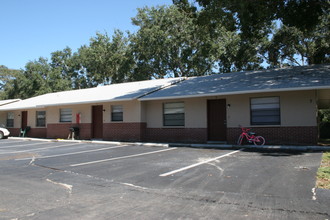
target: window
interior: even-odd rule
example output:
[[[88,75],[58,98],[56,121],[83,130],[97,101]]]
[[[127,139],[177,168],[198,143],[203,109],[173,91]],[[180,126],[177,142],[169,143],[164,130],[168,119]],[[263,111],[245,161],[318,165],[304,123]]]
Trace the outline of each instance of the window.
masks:
[[[114,105],[112,106],[111,107],[111,120],[114,121],[123,121],[123,106],[121,105]]]
[[[251,98],[251,125],[280,125],[280,98],[278,97],[267,97],[263,98]]]
[[[163,125],[166,126],[184,126],[185,124],[185,123],[184,102],[178,102],[176,103],[164,103],[163,110]]]
[[[7,117],[6,126],[9,127],[14,127],[14,113],[13,112],[9,112],[7,113]]]
[[[46,123],[46,111],[36,111],[36,126],[39,127],[45,127]]]
[[[72,122],[72,109],[68,108],[64,108],[66,109],[60,109],[60,122]]]

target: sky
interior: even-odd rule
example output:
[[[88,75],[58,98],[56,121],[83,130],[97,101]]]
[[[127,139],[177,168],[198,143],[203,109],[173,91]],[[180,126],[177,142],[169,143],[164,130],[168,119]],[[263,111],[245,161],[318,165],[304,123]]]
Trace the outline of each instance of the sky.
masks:
[[[111,0],[0,0],[0,64],[12,69],[24,69],[27,62],[36,60],[40,57],[50,58],[50,54],[58,50],[62,50],[68,46],[75,52],[80,46],[88,44],[90,38],[96,36],[97,32],[105,33],[106,31],[111,36],[114,30],[117,29],[124,31],[128,30],[134,32],[137,28],[131,24],[131,18],[136,16],[137,12],[137,8],[141,8],[147,6],[168,5],[172,4],[172,0],[123,0],[119,1]]]

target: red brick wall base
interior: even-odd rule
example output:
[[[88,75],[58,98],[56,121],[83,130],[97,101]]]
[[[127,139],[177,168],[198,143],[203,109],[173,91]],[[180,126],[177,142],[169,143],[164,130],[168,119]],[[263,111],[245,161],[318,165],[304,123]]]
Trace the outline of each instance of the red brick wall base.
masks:
[[[135,141],[158,142],[175,142],[198,143],[207,143],[207,128],[147,128],[146,123],[105,123],[103,126],[103,140],[126,141]],[[254,127],[252,130],[266,139],[266,144],[275,145],[316,145],[318,140],[318,130],[317,126],[307,126],[303,127]],[[88,123],[83,124],[48,124],[46,128],[32,128],[27,134],[28,137],[50,138],[61,138],[66,139],[70,133],[69,128],[73,126],[76,126],[80,128],[80,139],[91,139],[92,124]],[[227,142],[230,144],[236,144],[238,138],[241,133],[241,128],[227,128]],[[8,128],[12,136],[19,136],[20,129],[16,128]]]
[[[147,128],[146,131],[145,139],[146,141],[157,142],[177,142],[196,143],[205,143],[207,140],[207,129],[205,128]]]
[[[32,128],[25,134],[25,137],[44,138],[48,137],[47,136],[47,128]],[[8,129],[10,132],[10,136],[20,136],[20,128],[8,128]]]
[[[126,141],[143,141],[144,139],[145,132],[146,128],[146,123],[105,123],[103,126],[103,139],[105,140]]]
[[[47,136],[47,128],[32,128],[27,132],[27,136],[30,137],[42,138],[46,138]]]
[[[14,136],[18,137],[20,133],[20,129],[18,128],[6,128],[10,131],[10,135],[8,136]]]
[[[80,132],[79,130],[80,136],[79,134],[79,139],[91,139],[91,124],[89,123],[83,123],[79,124],[48,124],[47,127],[47,138],[51,138],[55,139],[56,138],[60,138],[64,139],[68,138],[68,136],[70,132],[70,127],[79,127]]]
[[[258,135],[263,136],[266,140],[266,144],[275,145],[280,145],[278,144],[287,145],[316,145],[318,138],[318,128],[315,126],[310,126],[306,127],[255,127],[250,130],[254,132]],[[236,144],[238,138],[241,133],[241,128],[227,128],[227,139],[228,143],[232,144]]]

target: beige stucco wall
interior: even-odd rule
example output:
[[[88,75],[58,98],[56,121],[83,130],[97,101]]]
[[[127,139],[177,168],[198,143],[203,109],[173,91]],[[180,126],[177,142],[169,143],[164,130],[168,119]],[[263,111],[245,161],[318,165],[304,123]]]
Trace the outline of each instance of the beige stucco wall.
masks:
[[[227,109],[228,127],[236,127],[239,125],[246,126],[250,126],[250,98],[280,96],[281,116],[281,126],[316,126],[317,124],[316,115],[317,109],[315,91],[297,91],[295,92],[264,93],[262,94],[252,94],[229,96],[227,101],[231,106]]]
[[[47,123],[52,124],[60,123],[60,109],[63,108],[71,108],[72,110],[72,123],[76,123],[76,119],[75,115],[79,113],[81,114],[81,123],[91,123],[91,105],[69,105],[67,106],[58,106],[48,107],[46,108],[47,112],[46,113],[46,117]]]
[[[72,123],[76,123],[76,119],[75,115],[80,112],[81,116],[81,123],[92,123],[92,106],[101,105],[103,106],[103,123],[111,123],[111,105],[122,105],[124,113],[123,114],[123,122],[140,122],[142,113],[141,108],[141,102],[134,100],[133,101],[100,103],[91,104],[64,106],[47,107],[47,123],[59,123],[60,119],[60,108],[72,108]],[[115,123],[121,123],[120,121]]]
[[[4,125],[5,127],[6,125],[7,112],[0,112],[0,124]]]
[[[231,105],[227,107],[227,127],[238,127],[239,125],[251,127],[250,122],[250,98],[280,96],[281,114],[281,126],[317,126],[316,114],[317,110],[316,101],[316,91],[298,91],[296,92],[283,92],[273,93],[251,94],[222,96],[203,98],[194,98],[158,101],[146,101],[146,118],[147,126],[151,128],[163,127],[163,103],[170,102],[176,102],[183,101],[185,104],[185,127],[190,128],[207,128],[207,99],[226,99],[226,103]]]
[[[112,122],[111,119],[111,106],[114,105],[122,105],[123,107],[123,122],[131,123],[134,122],[141,122],[142,113],[144,113],[141,110],[141,102],[140,102],[136,100],[131,100],[133,101],[115,102],[107,103],[103,103],[103,107],[105,110],[103,117],[105,123],[111,123],[109,122],[116,123],[123,123],[121,122]]]
[[[299,91],[297,92],[290,92],[285,95],[281,96],[281,110],[283,113],[281,119],[282,125],[287,126],[317,126],[317,110],[316,95],[315,91]]]
[[[207,100],[203,98],[198,98],[194,99],[179,99],[175,100],[157,101],[146,101],[146,118],[147,126],[151,128],[156,128],[163,127],[163,103],[172,102],[184,102],[185,106],[185,127],[194,128],[201,128],[206,127],[207,114],[206,113],[206,106]]]
[[[31,109],[27,110],[28,114],[27,126],[31,126],[29,127],[34,128],[36,127],[36,111],[46,111],[46,126],[44,127],[47,127],[48,120],[47,119],[47,113],[46,109],[42,108],[43,109],[39,108],[41,109]],[[21,126],[21,121],[20,123]],[[21,120],[21,116],[20,119]]]
[[[330,90],[324,90],[322,93],[314,91],[279,92],[275,93],[252,94],[238,95],[222,96],[202,98],[193,98],[157,101],[136,101],[138,100],[119,102],[112,102],[91,104],[64,106],[58,106],[48,107],[44,109],[32,109],[28,110],[28,126],[36,127],[36,111],[41,110],[46,110],[46,123],[59,123],[60,113],[60,108],[72,108],[72,123],[76,123],[76,114],[81,112],[81,123],[91,123],[92,117],[92,105],[103,105],[103,123],[111,123],[111,105],[122,105],[124,111],[123,122],[146,122],[148,127],[153,128],[158,128],[163,127],[163,103],[170,102],[178,102],[183,101],[185,104],[185,127],[190,128],[207,128],[207,99],[226,99],[226,103],[231,105],[227,107],[227,127],[236,127],[239,125],[251,127],[250,122],[250,98],[257,97],[264,97],[279,96],[281,107],[281,126],[317,126],[316,114],[317,110],[316,101],[316,96],[326,97],[330,97]],[[14,111],[14,128],[21,128],[21,110]],[[0,112],[0,123],[6,124],[7,112]]]
[[[318,92],[318,98],[321,99],[330,99],[330,89],[321,89],[323,90],[318,90],[317,94]]]
[[[329,109],[330,107],[330,89],[322,89],[324,90],[320,90],[317,92],[318,100],[318,107],[321,109]]]

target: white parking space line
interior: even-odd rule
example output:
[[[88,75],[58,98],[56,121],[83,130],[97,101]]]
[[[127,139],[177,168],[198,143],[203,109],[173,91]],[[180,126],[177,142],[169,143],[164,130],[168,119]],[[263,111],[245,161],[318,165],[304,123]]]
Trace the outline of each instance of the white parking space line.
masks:
[[[40,151],[56,148],[65,147],[67,146],[78,145],[82,143],[71,143],[73,144],[57,145],[59,146],[48,147],[40,148],[30,149],[17,151],[5,152],[1,152],[0,155],[3,154],[12,154],[26,152],[33,152],[38,151],[36,152]]]
[[[181,168],[173,171],[161,174],[158,176],[164,177],[178,173],[195,167],[211,162],[217,160],[221,158],[226,157],[241,151],[242,150],[244,149],[240,149],[235,151],[234,151],[218,157],[207,160],[197,163]]]
[[[178,148],[169,148],[167,149],[155,151],[144,153],[131,155],[119,157],[106,159],[101,160],[93,161],[83,163],[73,164],[69,166],[74,167],[80,166],[93,164],[105,162],[116,160],[130,158],[142,156],[147,155],[169,151],[177,149]]]
[[[49,144],[48,142],[44,142],[40,143],[31,143],[16,145],[8,146],[4,147],[0,147],[0,149],[12,148],[25,146],[34,145]]]
[[[91,150],[80,151],[76,152],[61,154],[45,156],[35,157],[33,157],[34,158],[37,159],[52,158],[56,157],[65,156],[73,155],[87,153],[101,151],[111,149],[119,148],[123,147],[132,146],[130,145],[123,145],[119,146],[114,146],[110,147],[102,148]],[[14,159],[17,160],[29,160],[33,158],[29,157],[30,158],[26,158]]]

